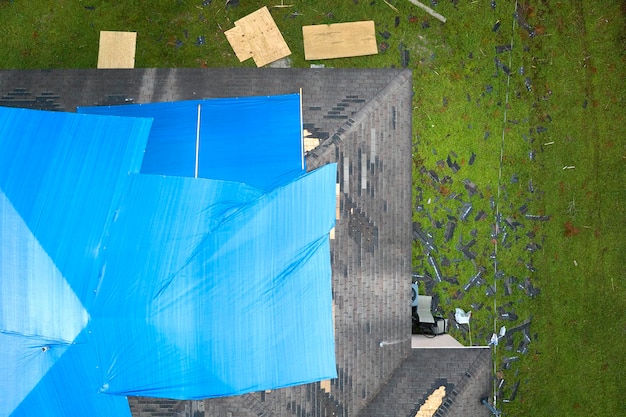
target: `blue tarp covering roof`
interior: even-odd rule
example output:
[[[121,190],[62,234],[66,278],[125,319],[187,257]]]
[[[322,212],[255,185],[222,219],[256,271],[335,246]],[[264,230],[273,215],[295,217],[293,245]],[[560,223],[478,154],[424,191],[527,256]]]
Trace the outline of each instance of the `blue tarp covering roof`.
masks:
[[[301,168],[300,130],[286,133],[292,140],[281,139],[281,147],[290,147],[290,163],[277,162],[274,177],[254,184],[254,173],[262,169],[258,164],[240,165],[235,179],[225,173],[216,179],[174,175],[165,168],[161,175],[144,175],[144,151],[150,147],[152,129],[158,118],[99,116],[0,108],[0,358],[0,415],[130,415],[126,395],[190,399],[214,397],[282,387],[336,377],[332,323],[329,233],[334,224],[336,166],[331,164],[306,174]],[[234,113],[249,100],[227,100],[222,103]],[[301,118],[299,109],[283,112],[281,121]],[[233,152],[226,146],[215,148],[215,152]]]
[[[299,94],[259,97],[226,98],[113,106],[80,107],[76,110],[80,113],[142,117],[149,117],[154,119],[141,169],[141,173],[195,177],[195,154],[197,139],[199,143],[198,177],[244,182],[262,188],[268,188],[287,181],[305,172],[305,163],[302,146],[302,126]]]

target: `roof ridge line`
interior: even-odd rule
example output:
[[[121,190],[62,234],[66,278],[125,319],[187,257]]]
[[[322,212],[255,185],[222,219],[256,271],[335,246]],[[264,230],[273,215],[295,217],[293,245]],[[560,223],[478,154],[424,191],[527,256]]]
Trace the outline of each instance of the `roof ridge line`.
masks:
[[[411,83],[412,77],[412,71],[409,69],[403,69],[383,88],[380,90],[369,100],[354,114],[345,121],[337,130],[314,149],[307,154],[307,162],[318,161],[330,152],[334,152],[336,146],[343,141],[346,135],[350,133],[354,125],[358,125],[382,102],[384,97],[392,92],[394,92],[407,83]],[[317,167],[318,163],[313,163],[311,168]]]

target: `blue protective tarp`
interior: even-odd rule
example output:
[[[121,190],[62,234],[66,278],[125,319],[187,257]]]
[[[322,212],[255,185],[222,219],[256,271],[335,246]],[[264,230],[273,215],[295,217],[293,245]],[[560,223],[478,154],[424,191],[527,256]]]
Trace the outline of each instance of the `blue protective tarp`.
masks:
[[[302,137],[302,126],[299,94],[273,96],[226,98],[114,106],[80,107],[76,110],[81,113],[143,117],[149,117],[154,119],[141,169],[141,173],[194,177],[196,147],[198,143],[198,177],[242,182],[263,188],[269,188],[294,178],[305,171]]]
[[[308,174],[281,161],[273,179],[256,186],[242,178],[253,178],[258,166],[241,166],[235,179],[226,174],[217,179],[170,175],[146,175],[139,172],[153,122],[150,118],[54,113],[0,108],[0,359],[0,415],[130,415],[126,395],[195,399],[270,389],[335,377],[334,340],[332,325],[329,232],[334,223],[336,166],[331,164]],[[283,117],[300,119],[299,110],[285,113]],[[300,147],[301,133],[293,134],[290,141]]]

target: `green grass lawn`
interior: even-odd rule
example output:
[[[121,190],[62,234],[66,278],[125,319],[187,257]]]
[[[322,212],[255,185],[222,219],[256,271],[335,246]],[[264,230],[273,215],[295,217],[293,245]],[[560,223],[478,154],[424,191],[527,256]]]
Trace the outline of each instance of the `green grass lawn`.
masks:
[[[491,334],[502,326],[512,329],[530,319],[530,342],[525,353],[517,352],[524,338],[521,331],[512,335],[512,345],[501,342],[494,354],[497,378],[505,380],[496,406],[512,416],[626,416],[622,393],[626,390],[624,342],[626,335],[625,303],[626,225],[626,130],[625,126],[626,72],[626,7],[622,1],[531,1],[517,9],[514,1],[499,0],[493,9],[488,1],[438,1],[435,9],[449,20],[444,25],[405,0],[283,1],[293,7],[270,9],[291,50],[292,67],[309,67],[303,56],[302,25],[375,19],[380,49],[379,55],[314,62],[329,67],[400,67],[400,50],[409,50],[414,88],[414,184],[416,200],[413,220],[431,233],[439,251],[434,255],[446,280],[433,286],[432,291],[440,296],[440,309],[445,315],[457,307],[472,311],[472,344],[486,344]],[[0,68],[95,68],[100,30],[138,31],[136,67],[229,67],[254,66],[252,60],[240,64],[223,34],[238,19],[264,5],[279,5],[281,0],[267,2],[242,0],[238,7],[225,7],[225,1],[169,0],[115,2],[100,0],[0,0]],[[415,272],[435,275],[418,241],[413,248]],[[484,267],[484,284],[462,291],[479,267]],[[443,234],[452,217],[458,223],[453,238],[446,242]],[[473,241],[474,260],[466,258],[457,247]],[[452,328],[451,333],[468,345],[470,333]],[[530,298],[523,285],[529,283],[541,292]],[[473,210],[465,221],[459,219],[468,202]],[[470,195],[465,180],[473,182],[476,192]],[[501,228],[496,235],[493,228],[496,217]],[[489,285],[496,289],[496,295],[487,295]],[[205,44],[196,45],[199,36],[204,36]],[[497,53],[496,46],[512,45]]]

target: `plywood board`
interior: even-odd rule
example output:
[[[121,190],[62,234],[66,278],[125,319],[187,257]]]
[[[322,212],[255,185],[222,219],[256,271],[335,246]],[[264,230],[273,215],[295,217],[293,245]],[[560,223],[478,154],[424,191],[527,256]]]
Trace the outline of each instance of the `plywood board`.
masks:
[[[324,381],[320,381],[320,388],[330,395],[331,392],[331,381],[329,380],[322,380]]]
[[[238,28],[231,36],[239,39],[246,44],[257,67],[261,67],[291,54],[290,50],[269,11],[267,7],[264,7],[236,21],[234,26]],[[246,49],[239,45],[235,46],[231,43],[237,56],[237,50]],[[241,56],[247,56],[243,52]],[[241,38],[238,37],[240,32]]]
[[[249,44],[245,38],[242,29],[238,26],[234,26],[234,27],[224,32],[228,41],[233,49],[236,55],[240,62],[242,62],[252,57],[252,52]]]
[[[341,23],[326,25],[321,25],[303,26],[304,50],[306,60],[313,60],[372,55],[378,53],[375,34],[375,26],[374,21],[362,21],[358,22]]]
[[[100,31],[98,62],[97,68],[134,68],[135,64],[136,38],[138,33],[132,32]]]

